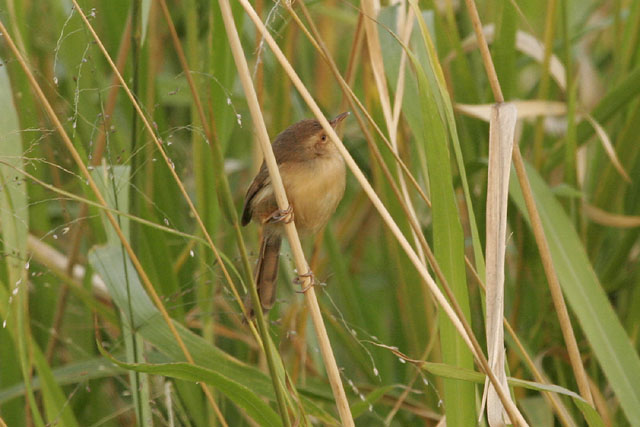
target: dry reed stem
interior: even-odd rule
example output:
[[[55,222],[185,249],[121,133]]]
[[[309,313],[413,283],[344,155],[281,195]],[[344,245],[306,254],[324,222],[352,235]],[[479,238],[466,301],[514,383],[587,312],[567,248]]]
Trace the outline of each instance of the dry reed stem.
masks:
[[[54,111],[21,54],[4,26],[0,20],[0,30],[8,44],[10,49],[22,67],[35,93],[60,135],[63,141],[95,195],[101,205],[106,208],[107,204],[83,161]],[[173,335],[188,361],[192,364],[195,362],[172,322],[170,317],[133,250],[127,240],[113,215],[109,210],[105,209],[105,215],[115,231],[140,276],[140,278]],[[206,384],[200,383],[212,407],[224,425],[226,423]],[[93,31],[77,3],[73,0],[80,15],[93,33]],[[99,41],[97,43],[103,48]]]
[[[508,101],[515,106],[518,112],[518,120],[540,116],[561,116],[566,114],[567,110],[566,103],[559,101],[527,100]],[[486,122],[490,121],[492,109],[495,104],[466,104],[456,103],[453,108],[459,113],[482,120]]]
[[[259,143],[260,143],[279,208],[285,210],[290,206],[285,191],[262,114],[246,59],[243,51],[228,0],[219,0],[220,7],[230,46],[247,100]],[[305,295],[317,336],[320,349],[342,423],[345,427],[354,425],[348,402],[341,380],[340,375],[318,304],[311,277],[305,277],[301,286],[307,289]],[[291,248],[298,273],[302,274],[309,271],[294,221],[283,225]],[[262,32],[269,42],[270,34]],[[324,119],[329,128],[333,133],[333,128]],[[332,137],[336,138],[335,132]]]
[[[588,379],[581,360],[579,351],[557,275],[554,268],[548,243],[544,231],[539,213],[537,209],[520,150],[519,145],[515,144],[513,152],[513,161],[529,215],[533,232],[540,254],[543,266],[549,285],[551,296],[557,313],[571,363],[581,395],[587,402],[593,405],[593,399],[590,391]],[[485,68],[496,102],[500,103],[504,102],[504,98],[482,29],[480,20],[474,0],[465,0],[479,43],[479,47]]]
[[[506,248],[507,212],[510,166],[518,111],[511,102],[492,106],[489,135],[489,152],[487,186],[486,221],[486,333],[488,358],[490,366],[504,387],[508,388],[505,366],[504,331],[503,327],[504,309],[504,269]],[[485,392],[487,408],[487,418],[490,426],[502,426],[506,423],[504,409],[493,386],[485,380]]]
[[[622,228],[633,228],[640,227],[640,216],[624,215],[607,212],[595,206],[588,204],[584,204],[583,208],[588,218],[598,224],[609,227]]]

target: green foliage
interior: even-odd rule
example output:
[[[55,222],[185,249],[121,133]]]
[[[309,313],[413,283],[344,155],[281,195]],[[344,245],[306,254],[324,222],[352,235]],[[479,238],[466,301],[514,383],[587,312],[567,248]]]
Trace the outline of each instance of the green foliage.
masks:
[[[8,425],[214,425],[219,411],[230,426],[283,424],[274,384],[280,385],[292,425],[337,425],[339,417],[304,299],[296,291],[289,247],[284,244],[277,303],[266,319],[275,359],[269,371],[259,335],[247,325],[227,278],[172,175],[174,169],[193,202],[241,300],[245,297],[258,247],[258,227],[238,228],[238,213],[248,184],[262,161],[217,1],[166,2],[190,70],[182,70],[159,0],[80,1],[80,6],[136,96],[171,162],[166,164],[78,13],[65,1],[8,0],[0,5],[0,20],[7,30],[0,36],[0,353],[0,419]],[[515,138],[530,166],[529,177],[597,406],[576,394],[577,387],[515,173],[511,177],[505,280],[505,313],[517,339],[506,334],[507,363],[514,400],[530,423],[552,419],[555,424],[640,425],[640,266],[638,251],[640,232],[640,101],[640,5],[634,1],[561,1],[551,13],[548,2],[487,0],[477,2],[483,24],[493,24],[491,52],[506,100],[547,100],[565,103],[567,116],[520,120]],[[345,122],[343,141],[410,242],[418,248],[406,210],[410,202],[423,234],[479,342],[484,344],[484,242],[488,140],[488,125],[459,111],[456,104],[490,104],[493,100],[478,50],[468,39],[474,33],[465,2],[412,2],[382,7],[376,21],[380,43],[368,43],[357,2],[307,2],[306,7],[338,69],[383,134],[379,136],[357,108]],[[314,275],[328,286],[316,289],[356,425],[436,425],[444,415],[449,426],[472,425],[478,418],[484,377],[455,328],[443,315],[411,263],[351,175],[344,198],[325,232],[302,241]],[[251,2],[328,118],[346,110],[345,97],[327,63],[284,4]],[[310,117],[309,111],[237,1],[231,4],[271,138],[295,121]],[[108,203],[102,207],[47,115],[7,39],[12,38]],[[105,213],[113,213],[195,362],[191,365],[144,285],[139,272]],[[521,49],[523,32],[543,41],[548,19],[554,32],[548,46],[559,62],[566,89],[541,66],[544,44],[536,43],[538,60]],[[398,125],[392,138],[371,60],[380,57],[392,108],[399,101]],[[585,116],[588,112],[604,129],[632,182],[621,177]],[[425,202],[384,141],[397,141],[398,154],[430,203]],[[203,124],[185,75],[193,77],[207,123]],[[405,33],[404,12],[413,14],[411,33]],[[198,383],[209,385],[216,410]],[[293,10],[304,18],[300,5],[293,2]]]

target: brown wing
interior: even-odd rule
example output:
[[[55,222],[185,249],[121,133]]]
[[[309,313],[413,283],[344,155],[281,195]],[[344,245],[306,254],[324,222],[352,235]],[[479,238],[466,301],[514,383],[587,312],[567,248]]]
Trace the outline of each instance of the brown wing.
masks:
[[[298,161],[309,156],[309,149],[300,142],[322,129],[319,123],[314,120],[304,120],[293,125],[286,129],[277,136],[272,144],[272,148],[277,162],[279,166],[289,161]],[[259,171],[247,191],[245,198],[241,223],[243,226],[248,224],[251,220],[254,208],[252,202],[258,192],[270,183],[268,171],[265,163],[263,162]]]
[[[251,221],[253,213],[253,209],[252,202],[255,196],[264,186],[269,176],[267,170],[266,165],[264,161],[258,173],[249,187],[246,194],[244,204],[241,222],[243,226],[247,225]]]

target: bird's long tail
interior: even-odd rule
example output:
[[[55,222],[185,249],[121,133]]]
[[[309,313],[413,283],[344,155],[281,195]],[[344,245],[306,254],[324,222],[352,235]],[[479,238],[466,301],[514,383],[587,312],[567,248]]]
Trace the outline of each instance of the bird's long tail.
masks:
[[[273,307],[276,297],[276,288],[279,260],[279,256],[282,237],[278,234],[265,234],[262,239],[259,257],[256,272],[256,284],[262,310],[265,313]],[[254,315],[253,308],[250,313]]]

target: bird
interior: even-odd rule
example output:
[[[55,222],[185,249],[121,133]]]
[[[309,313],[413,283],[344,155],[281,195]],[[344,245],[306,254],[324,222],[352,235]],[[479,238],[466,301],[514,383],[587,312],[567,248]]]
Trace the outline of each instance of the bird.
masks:
[[[346,171],[344,159],[319,122],[314,119],[305,119],[290,126],[280,133],[273,141],[272,148],[290,206],[285,210],[279,210],[270,177],[264,161],[248,189],[244,201],[241,223],[244,227],[253,220],[262,227],[260,250],[255,275],[256,285],[262,311],[266,314],[274,305],[276,298],[276,286],[280,251],[284,228],[283,224],[293,220],[299,234],[305,236],[316,234],[325,226],[336,209],[344,194],[346,183]],[[334,130],[350,113],[346,111],[329,122]],[[313,273],[309,272],[298,277],[310,277],[313,284]],[[248,299],[250,318],[255,314]]]

